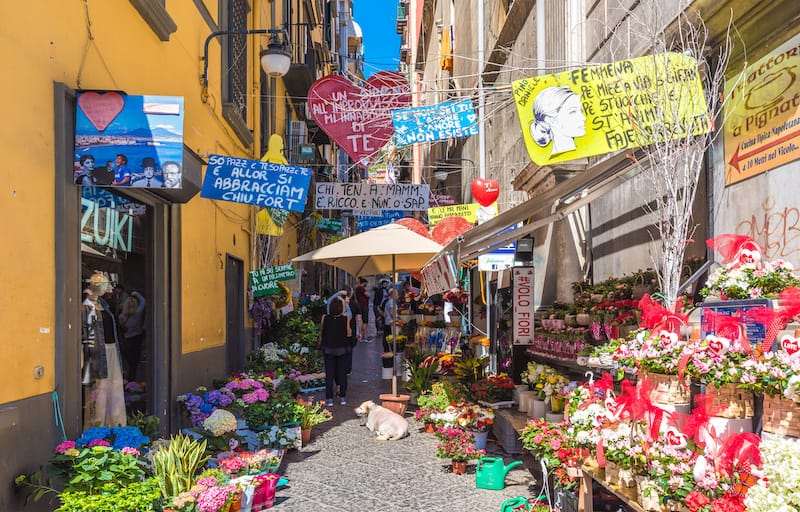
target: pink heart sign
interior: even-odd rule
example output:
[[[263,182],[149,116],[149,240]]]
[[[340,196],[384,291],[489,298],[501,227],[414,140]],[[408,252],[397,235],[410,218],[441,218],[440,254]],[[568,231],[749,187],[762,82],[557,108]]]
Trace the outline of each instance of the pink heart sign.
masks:
[[[96,93],[98,92],[87,92],[79,94],[78,105],[88,119],[100,133],[106,129],[106,128],[122,110],[124,106],[124,99],[122,95],[116,92]]]
[[[340,75],[329,75],[314,82],[308,92],[308,107],[311,116],[325,133],[332,139],[355,161],[365,169],[390,139],[393,133],[391,110],[409,108],[411,101],[410,89],[406,78],[394,72],[382,71],[371,76],[362,87],[358,87],[350,81]]]
[[[789,335],[786,335],[781,338],[781,346],[785,352],[791,356],[793,356],[800,351],[800,339],[793,337]]]

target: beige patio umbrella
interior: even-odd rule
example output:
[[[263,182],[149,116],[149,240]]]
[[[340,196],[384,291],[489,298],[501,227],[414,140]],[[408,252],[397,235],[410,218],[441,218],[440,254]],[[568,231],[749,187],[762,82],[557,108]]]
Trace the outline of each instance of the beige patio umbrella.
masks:
[[[441,245],[401,225],[391,223],[358,234],[294,258],[292,262],[320,262],[332,265],[345,271],[354,276],[383,274],[390,273],[397,282],[396,273],[401,271],[410,272],[419,270],[443,248]],[[397,371],[393,371],[392,394],[397,396]],[[393,325],[393,352],[396,352],[397,327]],[[397,318],[396,303],[393,312],[393,318]]]

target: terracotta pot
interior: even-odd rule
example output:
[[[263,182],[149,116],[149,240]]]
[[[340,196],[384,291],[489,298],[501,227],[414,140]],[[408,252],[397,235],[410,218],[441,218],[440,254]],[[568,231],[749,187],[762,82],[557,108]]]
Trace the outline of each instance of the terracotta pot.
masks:
[[[393,395],[390,393],[378,395],[382,406],[395,412],[403,416],[405,413],[410,396],[401,394]]]
[[[461,475],[466,473],[466,465],[467,465],[466,461],[457,461],[453,460],[452,463],[452,473]]]
[[[425,433],[431,434],[435,433],[436,426],[434,422],[425,422],[424,425],[425,429]]]
[[[311,439],[311,430],[310,428],[308,429],[301,429],[301,438],[303,446],[307,445],[310,441]]]

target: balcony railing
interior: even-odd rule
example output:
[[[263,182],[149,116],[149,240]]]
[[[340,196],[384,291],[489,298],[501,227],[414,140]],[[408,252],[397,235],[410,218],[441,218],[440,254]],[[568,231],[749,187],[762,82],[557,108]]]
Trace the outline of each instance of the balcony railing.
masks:
[[[397,12],[396,31],[399,35],[402,33],[407,23],[408,8],[408,4],[405,2],[399,2],[397,6]]]

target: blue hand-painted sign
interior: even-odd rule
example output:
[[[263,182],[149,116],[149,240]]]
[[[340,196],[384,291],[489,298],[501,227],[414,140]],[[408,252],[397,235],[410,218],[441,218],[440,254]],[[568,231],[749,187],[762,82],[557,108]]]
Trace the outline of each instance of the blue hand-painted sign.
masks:
[[[358,230],[362,232],[377,227],[391,223],[394,220],[399,219],[404,217],[404,212],[396,210],[384,210],[381,217],[373,216],[363,216],[357,217]]]
[[[304,210],[312,173],[310,169],[298,166],[278,164],[219,155],[210,155],[208,166],[201,191],[202,197],[300,212]]]
[[[416,143],[443,140],[474,135],[478,134],[477,117],[471,100],[466,99],[455,102],[447,102],[435,105],[392,111],[392,119],[397,146],[402,146]]]

